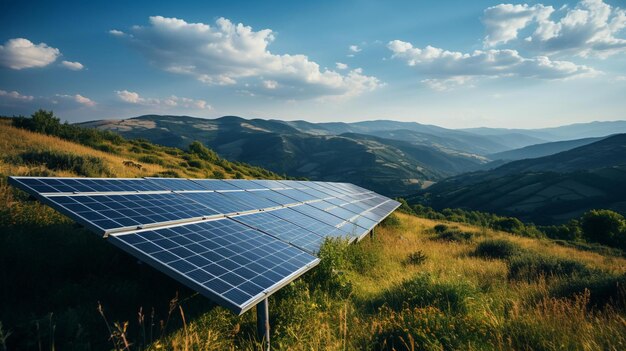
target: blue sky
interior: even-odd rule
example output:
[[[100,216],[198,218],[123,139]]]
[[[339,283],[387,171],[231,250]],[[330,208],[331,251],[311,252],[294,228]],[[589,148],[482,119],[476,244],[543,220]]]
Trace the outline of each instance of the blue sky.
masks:
[[[172,114],[214,118],[225,115],[320,122],[389,119],[434,124],[455,128],[483,126],[533,128],[599,120],[625,119],[626,73],[626,18],[623,2],[598,0],[510,2],[492,1],[205,1],[169,3],[152,1],[62,2],[5,1],[0,2],[0,114],[30,114],[37,108],[53,109],[58,116],[71,122],[108,118],[124,118],[145,114]]]

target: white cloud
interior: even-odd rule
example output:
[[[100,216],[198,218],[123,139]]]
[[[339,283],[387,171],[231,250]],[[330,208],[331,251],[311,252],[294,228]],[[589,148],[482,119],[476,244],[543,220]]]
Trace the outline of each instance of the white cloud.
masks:
[[[441,79],[431,78],[420,81],[429,87],[429,88],[433,90],[442,92],[443,91],[447,91],[452,90],[457,87],[464,85],[473,80],[473,77],[463,76],[456,76],[451,78]]]
[[[363,50],[357,45],[350,45],[349,47],[349,51],[355,53],[357,53]]]
[[[556,11],[551,6],[537,5],[532,6],[503,4],[486,9],[483,19],[487,32],[485,44],[489,46],[506,43],[515,39],[522,39],[521,29],[535,30],[520,41],[520,45],[544,54],[570,53],[585,57],[590,56],[606,57],[621,52],[626,52],[626,39],[617,36],[626,26],[626,11],[622,9],[608,5],[601,0],[582,0],[573,8],[564,7]]]
[[[125,34],[125,33],[119,30],[113,29],[111,30],[109,30],[108,33],[115,36],[124,36]]]
[[[89,107],[94,107],[97,103],[92,100],[79,94],[71,95],[58,94],[54,96],[58,97],[57,98],[69,100],[81,105]]]
[[[158,108],[175,108],[175,107],[187,109],[213,110],[212,106],[208,104],[205,100],[180,97],[173,95],[163,99],[153,98],[147,98],[141,97],[138,93],[125,90],[120,91],[115,91],[115,92],[119,99],[128,103],[133,104],[153,107]]]
[[[149,60],[162,69],[172,73],[189,75],[206,84],[223,85],[241,85],[245,82],[255,81],[259,79],[276,81],[280,89],[273,89],[274,94],[291,98],[306,98],[339,95],[353,95],[376,88],[380,83],[377,78],[360,74],[341,74],[333,70],[323,69],[305,55],[273,54],[268,47],[275,38],[271,29],[255,31],[250,27],[242,24],[235,24],[224,18],[217,19],[215,26],[202,23],[189,23],[181,19],[152,16],[148,26],[132,26],[129,35],[122,36],[145,55]],[[117,32],[112,33],[118,36]]]
[[[44,43],[34,44],[30,40],[23,38],[15,38],[7,41],[4,45],[0,45],[0,65],[11,68],[11,69],[20,70],[25,68],[44,67],[54,62],[60,55],[59,49],[51,47]]]
[[[79,62],[64,61],[60,62],[62,66],[68,69],[76,71],[81,70],[85,67]]]
[[[10,91],[0,90],[0,97],[5,97],[21,101],[31,101],[35,98],[34,97],[29,95],[23,95],[16,91]]]
[[[266,80],[264,81],[263,82],[263,86],[267,89],[275,89],[278,87],[278,83],[276,81],[270,80]]]
[[[344,63],[338,62],[336,62],[336,68],[340,70],[344,70],[348,68],[348,65]]]
[[[540,4],[532,6],[526,5],[501,4],[487,8],[484,12],[482,20],[486,28],[487,34],[484,40],[485,46],[489,47],[508,42],[517,38],[519,31],[527,26],[532,21],[539,18],[544,19],[548,17],[554,10],[551,6],[546,7]]]
[[[442,86],[436,84],[445,84],[447,79],[455,77],[455,80],[446,82],[458,85],[468,82],[467,77],[508,77],[513,76],[546,79],[563,79],[595,75],[599,73],[592,68],[567,61],[556,61],[544,56],[529,58],[522,57],[516,50],[477,50],[471,53],[465,53],[449,51],[429,46],[422,48],[413,47],[411,43],[395,40],[388,43],[388,47],[393,53],[393,58],[401,59],[421,73],[437,81],[426,80],[426,84],[436,88]]]
[[[136,104],[140,103],[144,99],[140,98],[139,94],[135,92],[131,92],[127,90],[123,90],[121,91],[115,91],[118,97],[122,100],[126,102]]]

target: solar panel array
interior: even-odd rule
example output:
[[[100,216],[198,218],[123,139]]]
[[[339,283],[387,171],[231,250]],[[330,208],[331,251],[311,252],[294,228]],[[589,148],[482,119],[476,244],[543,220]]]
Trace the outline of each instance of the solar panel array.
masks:
[[[398,202],[349,183],[277,180],[242,180],[139,178],[127,179],[91,178],[10,177],[9,182],[99,234],[105,236],[112,243],[222,305],[240,314],[252,307],[262,300],[316,265],[320,260],[315,256],[326,237],[342,237],[352,241],[359,240],[399,206]]]

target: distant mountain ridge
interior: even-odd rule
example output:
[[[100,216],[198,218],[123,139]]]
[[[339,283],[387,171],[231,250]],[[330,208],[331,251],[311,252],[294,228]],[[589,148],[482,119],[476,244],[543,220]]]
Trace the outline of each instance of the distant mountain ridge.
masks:
[[[422,186],[465,172],[475,171],[491,160],[489,155],[531,145],[543,143],[547,140],[557,138],[554,131],[547,133],[540,130],[518,130],[480,129],[479,133],[411,122],[380,120],[349,123],[338,122],[324,123],[241,118],[236,116],[226,116],[214,119],[208,119],[180,116],[145,115],[129,119],[85,122],[82,126],[115,131],[128,138],[143,138],[162,145],[186,148],[193,140],[199,140],[227,159],[240,161],[263,167],[278,173],[292,176],[331,181],[350,181],[391,196],[403,195],[419,190]],[[598,123],[593,130],[602,130],[603,121]]]
[[[563,222],[576,217],[591,208],[608,208],[626,214],[626,134],[617,134],[589,144],[549,156],[510,162],[491,170],[464,174],[446,179],[412,197],[411,201],[425,202],[436,208],[453,208],[458,207],[515,216],[525,220],[543,224]]]
[[[517,149],[487,155],[488,158],[492,160],[497,160],[512,161],[531,158],[535,158],[552,155],[561,152],[573,149],[577,147],[586,145],[603,139],[605,137],[597,137],[593,138],[587,138],[570,140],[544,143],[527,146]]]

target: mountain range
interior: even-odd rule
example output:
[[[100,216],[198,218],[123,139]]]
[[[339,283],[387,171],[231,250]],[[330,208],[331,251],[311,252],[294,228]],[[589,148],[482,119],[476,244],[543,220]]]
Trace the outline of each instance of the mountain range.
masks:
[[[585,125],[574,125],[555,128],[530,130],[484,128],[459,130],[418,123],[381,120],[346,123],[341,122],[321,123],[259,119],[246,119],[234,116],[206,119],[182,116],[145,115],[133,118],[117,120],[103,120],[81,123],[82,126],[115,131],[128,138],[142,138],[161,145],[185,148],[195,140],[199,140],[227,159],[244,162],[290,176],[329,181],[349,181],[390,196],[398,196],[413,193],[451,176],[493,167],[511,159],[542,156],[580,146],[585,141],[573,141],[544,147],[540,145],[582,135]],[[603,137],[621,131],[626,132],[626,121],[589,123],[591,136]],[[523,149],[532,145],[530,151]]]
[[[446,208],[465,208],[513,216],[540,224],[559,223],[579,216],[585,211],[595,208],[607,208],[626,214],[626,134],[618,134],[569,150],[547,156],[510,162],[491,170],[468,173],[446,179],[411,197],[409,201],[426,203],[437,209]]]

